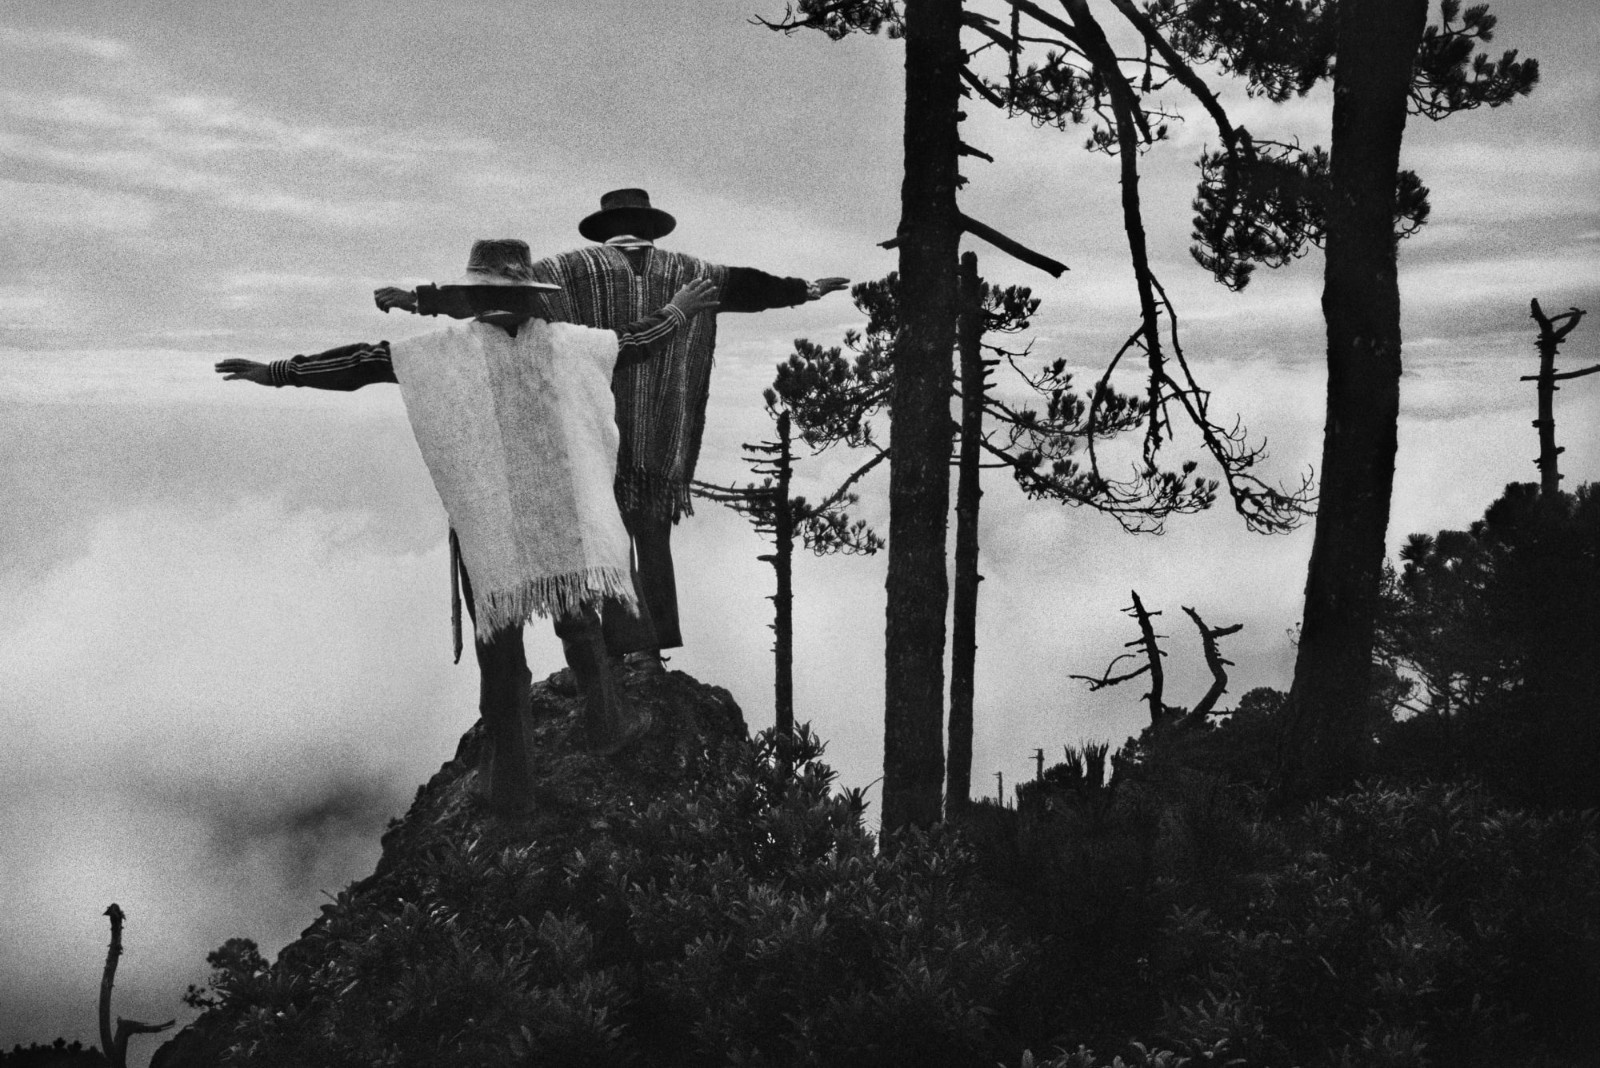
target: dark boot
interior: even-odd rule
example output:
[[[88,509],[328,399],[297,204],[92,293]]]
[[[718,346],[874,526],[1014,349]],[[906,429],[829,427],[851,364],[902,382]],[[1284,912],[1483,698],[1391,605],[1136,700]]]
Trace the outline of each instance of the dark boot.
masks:
[[[663,656],[659,649],[645,649],[627,654],[623,659],[624,668],[638,676],[659,676],[665,674],[667,657]]]

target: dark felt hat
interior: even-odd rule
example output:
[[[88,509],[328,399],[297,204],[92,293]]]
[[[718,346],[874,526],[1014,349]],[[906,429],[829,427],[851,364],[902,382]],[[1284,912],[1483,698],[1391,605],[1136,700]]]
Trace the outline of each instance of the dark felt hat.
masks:
[[[518,285],[544,290],[558,290],[560,286],[534,281],[530,249],[527,243],[518,239],[481,239],[474,242],[470,254],[465,276],[456,284],[464,286],[493,285]]]
[[[675,229],[676,222],[673,216],[650,205],[648,193],[644,189],[631,188],[610,191],[601,197],[601,209],[581,220],[578,228],[581,235],[592,241],[601,242],[620,235],[630,235],[654,241]]]

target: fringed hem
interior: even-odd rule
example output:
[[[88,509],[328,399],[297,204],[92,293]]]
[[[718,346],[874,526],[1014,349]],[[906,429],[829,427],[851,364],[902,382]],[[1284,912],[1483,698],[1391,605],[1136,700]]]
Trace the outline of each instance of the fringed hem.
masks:
[[[683,516],[693,514],[691,490],[687,481],[675,479],[638,468],[618,470],[615,482],[615,493],[619,506],[624,513],[677,522]]]
[[[476,635],[486,641],[497,631],[522,624],[535,614],[541,617],[569,615],[588,605],[596,605],[603,600],[614,599],[633,605],[637,604],[631,577],[626,569],[611,567],[598,567],[528,580],[516,587],[484,592],[473,590],[477,612]]]

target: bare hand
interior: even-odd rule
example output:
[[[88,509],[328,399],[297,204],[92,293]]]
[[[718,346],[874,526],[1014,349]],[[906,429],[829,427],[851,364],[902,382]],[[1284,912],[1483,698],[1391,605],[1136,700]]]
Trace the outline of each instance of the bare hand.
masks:
[[[224,380],[243,380],[265,385],[271,385],[270,369],[268,364],[241,358],[232,358],[223,360],[215,364],[215,371],[224,376]]]
[[[385,287],[375,290],[374,295],[376,306],[386,314],[392,308],[415,312],[417,305],[417,297],[415,291],[394,287]]]
[[[850,280],[840,277],[817,278],[812,284],[817,288],[819,298],[831,292],[842,290],[848,286]]]
[[[702,311],[714,311],[719,307],[717,286],[708,279],[696,279],[686,284],[677,292],[669,303],[677,308],[690,318]]]

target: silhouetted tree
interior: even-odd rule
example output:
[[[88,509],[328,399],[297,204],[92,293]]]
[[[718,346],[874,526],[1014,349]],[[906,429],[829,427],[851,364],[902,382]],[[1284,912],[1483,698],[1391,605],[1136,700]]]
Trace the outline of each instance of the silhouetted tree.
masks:
[[[978,530],[983,467],[1003,468],[1029,497],[1091,507],[1109,514],[1130,531],[1159,531],[1169,515],[1199,511],[1214,503],[1218,483],[1195,475],[1193,461],[1174,472],[1145,466],[1118,480],[1103,475],[1091,442],[1141,428],[1149,417],[1145,399],[1121,394],[1104,381],[1096,385],[1098,405],[1078,393],[1062,358],[1030,371],[1019,362],[1030,354],[1030,346],[1010,349],[995,341],[1027,330],[1041,302],[1025,287],[993,287],[977,276],[976,256],[966,253],[957,346],[962,370],[958,392],[963,416],[953,462],[958,470],[955,584],[946,805],[957,809],[969,799],[979,549]],[[869,317],[864,331],[847,331],[843,346],[825,349],[808,340],[797,340],[794,354],[780,368],[774,389],[794,415],[801,440],[817,451],[839,446],[880,449],[875,420],[890,400],[894,371],[886,355],[898,327],[900,282],[896,274],[852,289],[858,308]],[[1025,400],[1007,399],[994,390],[989,371],[1002,362],[1013,368],[1008,379]]]
[[[1140,297],[1140,326],[1107,365],[1104,386],[1126,353],[1142,353],[1148,370],[1143,475],[1154,478],[1158,451],[1171,434],[1170,407],[1181,408],[1217,462],[1236,507],[1254,530],[1287,530],[1307,513],[1308,486],[1289,493],[1266,485],[1251,471],[1266,453],[1249,443],[1241,427],[1218,424],[1209,413],[1209,394],[1194,382],[1178,338],[1175,312],[1150,268],[1138,195],[1137,148],[1160,137],[1086,0],[1062,0],[1071,22],[1050,15],[1028,0],[1010,0],[1015,13],[1009,35],[991,18],[964,9],[960,0],[921,0],[903,5],[872,0],[798,0],[771,29],[815,28],[838,40],[852,31],[887,32],[906,41],[905,166],[900,229],[892,242],[900,247],[904,308],[892,360],[897,371],[890,426],[898,443],[891,469],[890,554],[886,627],[885,826],[936,820],[943,751],[938,744],[946,598],[944,516],[948,506],[948,473],[940,457],[951,441],[945,405],[958,290],[955,247],[965,230],[1026,261],[1058,274],[1063,267],[960,213],[955,201],[960,157],[993,158],[960,140],[959,97],[976,95],[999,107],[1023,110],[1042,121],[1080,120],[1090,106],[1108,122],[1091,143],[1122,156],[1123,217]],[[1016,59],[1025,46],[1043,40],[1021,32],[1022,14],[1062,35],[1062,50],[1023,74]],[[971,57],[993,46],[1008,53],[1007,84],[998,88],[968,65]],[[1133,3],[1118,1],[1118,11],[1143,33],[1161,36]],[[1174,50],[1162,41],[1163,63],[1184,68],[1173,77],[1205,91]],[[1097,464],[1092,431],[1105,390],[1090,395],[1090,464]],[[961,43],[963,26],[983,38],[971,53]],[[1150,89],[1154,44],[1146,56],[1143,89]],[[1062,58],[1069,52],[1085,65],[1076,69]],[[1162,337],[1163,316],[1171,336],[1170,352]]]
[[[107,1068],[111,1062],[93,1045],[86,1047],[78,1040],[69,1043],[63,1038],[58,1038],[49,1045],[31,1043],[25,1047],[17,1043],[10,1052],[0,1051],[0,1068]]]
[[[1022,246],[964,217],[957,206],[958,163],[963,154],[982,155],[961,142],[959,105],[965,57],[960,35],[964,20],[962,0],[917,0],[904,6],[879,2],[804,0],[773,28],[792,30],[803,26],[820,29],[836,39],[856,30],[875,33],[885,27],[905,41],[904,163],[900,222],[894,240],[900,252],[899,274],[904,280],[900,324],[890,358],[896,372],[890,419],[895,448],[890,471],[890,520],[885,633],[885,733],[883,827],[930,824],[940,819],[944,766],[943,740],[945,621],[948,604],[946,541],[949,482],[951,355],[958,302],[957,251],[962,231],[979,232],[1015,254]],[[1033,253],[1029,262],[1050,264],[1056,274],[1065,268]]]
[[[1560,488],[1559,455],[1564,449],[1556,446],[1553,404],[1553,395],[1558,389],[1555,383],[1600,372],[1600,364],[1572,372],[1557,372],[1554,363],[1560,345],[1582,319],[1585,311],[1575,308],[1554,316],[1546,316],[1536,298],[1531,301],[1531,316],[1539,326],[1537,346],[1541,367],[1536,375],[1522,376],[1522,381],[1536,381],[1538,394],[1538,416],[1533,424],[1539,432],[1540,452],[1535,462],[1541,473],[1541,491],[1547,494],[1556,494]]]
[[[126,1051],[131,1035],[160,1033],[174,1026],[175,1020],[156,1025],[117,1017],[113,1028],[111,1012],[111,1000],[115,975],[122,951],[122,931],[125,912],[113,902],[105,911],[110,927],[110,939],[102,977],[99,1001],[99,1025],[102,1048],[109,1063],[115,1068],[126,1068]]]
[[[1163,613],[1147,611],[1136,591],[1131,591],[1132,604],[1123,611],[1137,621],[1141,636],[1124,644],[1133,652],[1120,654],[1107,665],[1099,678],[1077,674],[1068,677],[1089,682],[1091,692],[1117,685],[1147,674],[1150,678],[1150,688],[1143,698],[1149,705],[1152,727],[1161,724],[1167,716],[1168,708],[1164,702],[1164,669],[1160,659],[1167,655],[1159,646],[1159,638],[1164,637],[1155,633],[1152,618]],[[1117,676],[1111,673],[1123,659],[1141,659],[1145,662],[1138,667]]]
[[[1377,662],[1414,680],[1420,692],[1416,701],[1401,701],[1391,749],[1406,749],[1430,775],[1463,774],[1496,784],[1526,803],[1592,805],[1600,802],[1592,761],[1600,748],[1600,719],[1593,700],[1600,687],[1600,495],[1591,483],[1573,493],[1548,494],[1532,483],[1512,484],[1469,530],[1412,535],[1400,553],[1401,570],[1388,572],[1376,641]]]
[[[1251,263],[1284,264],[1316,242],[1326,249],[1322,305],[1327,326],[1328,394],[1319,504],[1282,769],[1285,788],[1303,795],[1347,784],[1360,767],[1371,686],[1370,666],[1396,453],[1401,344],[1396,238],[1416,230],[1427,218],[1427,191],[1416,176],[1398,168],[1407,113],[1435,119],[1480,106],[1500,106],[1529,91],[1538,79],[1537,63],[1508,52],[1495,62],[1475,49],[1492,38],[1496,19],[1481,5],[1462,11],[1458,0],[1441,0],[1439,26],[1427,26],[1428,0],[1313,0],[1288,6],[1259,0],[1159,0],[1151,12],[1191,59],[1216,60],[1274,101],[1303,93],[1333,72],[1334,102],[1331,151],[1255,143],[1238,133],[1205,159],[1196,226],[1197,258],[1234,289],[1247,283]]]
[[[794,459],[791,415],[770,388],[766,393],[768,410],[774,419],[777,440],[744,445],[748,463],[761,482],[738,487],[695,481],[694,494],[729,506],[749,518],[758,532],[772,539],[774,551],[759,558],[774,567],[776,586],[773,601],[775,726],[784,736],[792,736],[794,729],[793,666],[793,551],[797,535],[804,547],[817,555],[844,554],[874,554],[884,543],[863,521],[851,522],[845,510],[858,499],[850,488],[883,460],[888,453],[880,451],[851,474],[835,491],[816,504],[791,494]]]
[[[1122,611],[1137,621],[1141,636],[1124,644],[1133,652],[1121,654],[1110,662],[1099,677],[1073,674],[1068,677],[1089,683],[1091,692],[1117,685],[1145,675],[1150,676],[1150,689],[1143,697],[1150,709],[1152,730],[1174,721],[1173,716],[1181,714],[1183,723],[1203,723],[1214,711],[1216,703],[1226,691],[1227,679],[1226,667],[1234,663],[1221,656],[1218,639],[1241,631],[1243,624],[1216,628],[1208,627],[1194,608],[1184,607],[1200,634],[1204,659],[1213,677],[1213,682],[1201,699],[1189,710],[1164,703],[1165,672],[1160,659],[1168,654],[1160,648],[1159,640],[1167,636],[1155,633],[1153,619],[1163,613],[1146,609],[1136,590],[1131,592],[1132,605]],[[1111,674],[1121,661],[1143,657],[1144,664],[1118,675]]]
[[[970,799],[976,656],[976,618],[980,582],[978,522],[982,493],[980,464],[983,423],[983,400],[987,390],[990,363],[984,359],[981,344],[984,330],[982,285],[976,255],[970,251],[961,255],[960,312],[957,329],[961,406],[958,446],[950,691],[947,732],[948,742],[945,795],[947,810],[960,810]]]
[[[1227,687],[1227,675],[1226,668],[1234,663],[1221,656],[1218,639],[1239,632],[1243,627],[1243,623],[1217,628],[1209,627],[1193,607],[1183,606],[1184,612],[1190,616],[1201,636],[1204,659],[1213,677],[1212,685],[1189,712],[1190,718],[1201,719],[1211,714]]]

